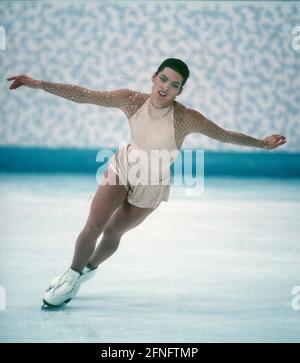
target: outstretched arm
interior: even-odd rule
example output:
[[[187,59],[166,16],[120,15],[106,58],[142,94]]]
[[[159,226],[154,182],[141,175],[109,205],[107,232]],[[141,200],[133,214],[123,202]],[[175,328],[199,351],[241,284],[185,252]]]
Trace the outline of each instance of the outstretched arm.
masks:
[[[286,138],[281,135],[272,135],[265,138],[261,140],[238,132],[226,130],[222,128],[216,124],[212,121],[208,119],[202,114],[195,110],[187,108],[185,111],[185,118],[188,123],[190,132],[193,133],[194,132],[204,134],[204,135],[222,142],[266,149],[274,149],[283,144],[286,143]]]
[[[129,97],[132,95],[133,91],[126,89],[118,89],[110,91],[96,91],[87,89],[77,85],[58,83],[41,80],[36,80],[26,75],[21,75],[8,78],[7,80],[14,80],[10,87],[12,90],[22,86],[26,86],[37,89],[42,89],[47,92],[70,100],[79,103],[86,103],[109,107],[116,107],[121,109],[127,105]]]
[[[114,107],[121,108],[124,100],[130,96],[131,91],[127,89],[118,89],[110,91],[96,91],[81,87],[82,86],[67,84],[50,82],[42,80],[41,82],[43,90],[53,94],[70,100],[79,103],[86,103],[98,105],[108,107]]]

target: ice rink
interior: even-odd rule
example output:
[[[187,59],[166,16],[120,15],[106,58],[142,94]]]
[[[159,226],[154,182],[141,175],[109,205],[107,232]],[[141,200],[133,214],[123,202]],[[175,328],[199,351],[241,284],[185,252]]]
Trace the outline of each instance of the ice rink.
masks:
[[[1,288],[0,342],[300,342],[300,299],[292,294],[292,289],[300,284],[300,192],[300,181],[296,179],[206,178],[204,195],[196,198],[182,197],[173,187],[169,203],[164,203],[140,225],[123,236],[118,251],[102,264],[94,278],[82,285],[78,295],[64,308],[41,310],[42,296],[51,279],[64,271],[70,264],[75,241],[87,218],[90,203],[97,186],[94,175],[48,174],[0,174],[0,219],[1,227],[0,284]]]

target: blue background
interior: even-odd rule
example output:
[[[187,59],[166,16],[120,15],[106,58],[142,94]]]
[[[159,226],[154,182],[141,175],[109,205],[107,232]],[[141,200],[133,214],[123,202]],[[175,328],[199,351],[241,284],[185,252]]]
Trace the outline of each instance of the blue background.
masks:
[[[94,172],[99,166],[96,162],[96,154],[102,147],[116,149],[119,143],[130,139],[129,124],[121,110],[92,105],[78,104],[44,92],[23,87],[11,92],[6,77],[24,73],[34,78],[57,82],[75,84],[94,90],[110,90],[120,88],[129,88],[151,93],[151,76],[164,59],[170,57],[180,58],[188,64],[191,74],[178,101],[201,112],[225,129],[238,131],[260,139],[275,133],[285,135],[288,141],[284,146],[272,151],[222,143],[199,134],[188,135],[181,148],[205,149],[205,172],[209,174],[240,174],[240,169],[249,175],[300,176],[299,142],[300,86],[300,43],[291,31],[299,22],[300,4],[296,2],[212,2],[190,1],[119,1],[61,2],[5,1],[0,4],[1,23],[6,33],[6,49],[0,51],[1,62],[0,79],[1,95],[0,154],[2,170],[17,170]],[[235,168],[227,167],[234,162]]]

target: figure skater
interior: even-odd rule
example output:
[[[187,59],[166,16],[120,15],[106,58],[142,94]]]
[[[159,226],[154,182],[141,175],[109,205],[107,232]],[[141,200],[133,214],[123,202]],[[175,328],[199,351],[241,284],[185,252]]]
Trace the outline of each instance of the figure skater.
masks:
[[[78,103],[87,103],[101,106],[118,108],[124,112],[130,124],[131,140],[125,147],[121,147],[111,158],[107,168],[91,202],[89,213],[85,224],[76,241],[72,262],[64,274],[53,279],[43,297],[43,302],[48,306],[60,306],[70,301],[77,293],[81,283],[94,276],[99,265],[113,254],[117,250],[124,233],[140,224],[159,206],[162,201],[168,201],[170,188],[170,183],[162,183],[169,178],[170,170],[170,165],[164,168],[156,180],[158,184],[150,183],[151,179],[147,179],[148,183],[133,183],[128,176],[128,166],[132,166],[131,157],[134,151],[140,150],[149,155],[151,150],[179,151],[186,136],[193,133],[200,133],[221,142],[272,150],[287,142],[283,135],[274,134],[263,139],[259,139],[237,132],[223,129],[198,111],[186,107],[174,99],[183,92],[183,87],[189,76],[189,68],[182,60],[175,58],[166,58],[152,76],[152,89],[150,94],[140,92],[127,88],[108,91],[100,91],[90,90],[77,85],[50,82],[42,80],[36,80],[24,74],[8,78],[7,81],[13,81],[9,88],[13,90],[23,86],[42,90]],[[109,174],[115,177],[116,183],[107,183]],[[97,239],[103,233],[101,241],[96,248]]]

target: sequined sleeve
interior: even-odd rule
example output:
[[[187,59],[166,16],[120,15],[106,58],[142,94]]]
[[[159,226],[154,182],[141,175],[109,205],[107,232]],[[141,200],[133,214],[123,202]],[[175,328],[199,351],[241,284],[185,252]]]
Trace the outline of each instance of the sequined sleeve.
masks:
[[[235,144],[252,147],[267,149],[267,142],[263,140],[252,137],[239,132],[231,131],[223,129],[212,121],[208,119],[202,114],[195,110],[186,108],[184,115],[185,120],[187,123],[187,134],[194,133],[200,133],[221,142]]]
[[[118,89],[110,91],[96,91],[87,89],[77,85],[68,84],[51,82],[46,81],[42,80],[42,86],[43,90],[50,93],[70,100],[79,103],[86,103],[109,107],[123,108],[124,104],[126,106],[128,102],[129,98],[133,91],[126,89]]]

